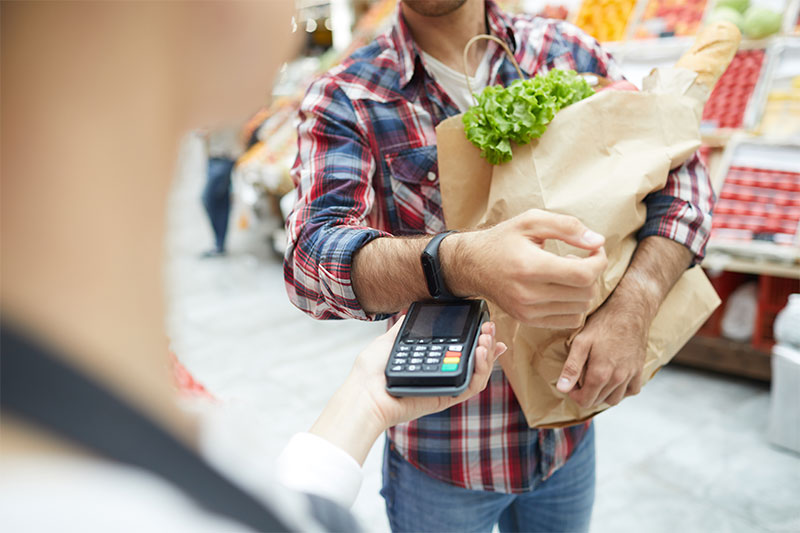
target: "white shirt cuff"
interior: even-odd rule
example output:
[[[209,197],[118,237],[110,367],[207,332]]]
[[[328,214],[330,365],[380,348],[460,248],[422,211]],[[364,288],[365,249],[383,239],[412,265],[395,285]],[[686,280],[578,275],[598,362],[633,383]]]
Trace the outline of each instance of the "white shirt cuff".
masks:
[[[354,458],[342,449],[321,437],[310,433],[298,433],[292,437],[277,459],[277,477],[279,482],[291,489],[320,496],[333,501],[346,508],[350,508],[354,502],[359,491],[363,477],[362,468]]]

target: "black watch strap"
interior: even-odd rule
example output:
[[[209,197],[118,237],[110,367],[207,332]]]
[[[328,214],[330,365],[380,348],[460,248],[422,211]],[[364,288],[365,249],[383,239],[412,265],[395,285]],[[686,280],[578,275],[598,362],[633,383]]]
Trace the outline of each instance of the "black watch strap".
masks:
[[[449,235],[456,232],[454,230],[444,232],[440,233],[433,237],[426,246],[421,255],[421,260],[422,266],[429,292],[432,298],[439,300],[452,299],[457,299],[457,297],[450,293],[445,284],[441,262],[439,256],[439,247],[442,240]]]

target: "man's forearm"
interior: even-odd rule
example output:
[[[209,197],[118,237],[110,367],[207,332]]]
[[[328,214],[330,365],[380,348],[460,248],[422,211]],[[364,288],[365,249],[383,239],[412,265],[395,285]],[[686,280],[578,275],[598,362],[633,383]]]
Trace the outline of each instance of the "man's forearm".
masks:
[[[629,266],[617,287],[609,299],[608,304],[612,306],[621,304],[628,308],[636,307],[636,313],[642,313],[642,317],[649,323],[655,316],[660,306],[675,283],[690,265],[693,257],[692,252],[681,244],[665,237],[651,236],[642,240],[637,247]]]
[[[449,292],[460,297],[481,297],[493,302],[519,321],[538,327],[577,327],[595,294],[594,283],[607,264],[603,247],[603,237],[586,228],[577,218],[533,209],[490,228],[453,234],[442,241],[439,250],[443,278]],[[433,236],[406,238],[384,237],[373,240],[361,248],[354,256],[350,278],[353,290],[362,309],[369,313],[394,313],[404,309],[413,302],[430,297],[419,257]],[[585,258],[563,258],[543,250],[546,239],[557,239],[592,252]]]
[[[641,240],[625,273],[617,286],[605,303],[587,319],[585,326],[573,340],[557,384],[557,389],[585,408],[602,404],[615,405],[626,396],[638,394],[642,384],[642,374],[647,352],[648,332],[660,306],[675,283],[690,264],[693,257],[692,252],[681,244],[661,236],[652,236]]]
[[[354,291],[361,306],[367,313],[394,313],[406,309],[412,302],[430,298],[420,258],[425,247],[434,235],[425,235],[416,237],[386,237],[373,240],[359,250],[354,257],[351,277]],[[474,262],[470,261],[470,247],[466,241],[475,235],[472,231],[451,235],[441,242],[439,252],[445,282],[449,291],[458,297],[468,297],[477,295],[475,276],[480,274],[475,272]]]
[[[354,292],[362,308],[369,313],[393,313],[401,311],[417,300],[428,298],[429,296],[419,257],[432,236],[422,236],[409,238],[386,237],[373,240],[361,248],[354,257],[351,277]]]

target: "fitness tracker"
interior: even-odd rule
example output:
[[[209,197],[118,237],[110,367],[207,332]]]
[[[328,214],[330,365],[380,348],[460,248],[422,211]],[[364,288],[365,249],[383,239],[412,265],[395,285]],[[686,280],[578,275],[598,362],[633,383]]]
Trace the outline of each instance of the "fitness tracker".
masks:
[[[441,264],[439,257],[439,246],[442,240],[449,235],[456,232],[451,230],[435,235],[426,246],[421,255],[421,262],[427,285],[431,297],[437,300],[444,300],[459,299],[449,292],[445,284]]]

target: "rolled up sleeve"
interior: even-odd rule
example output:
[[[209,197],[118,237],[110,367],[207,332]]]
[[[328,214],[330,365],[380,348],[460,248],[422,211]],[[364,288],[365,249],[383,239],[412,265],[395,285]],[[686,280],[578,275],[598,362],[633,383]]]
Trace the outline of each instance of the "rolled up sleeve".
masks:
[[[288,244],[284,260],[285,286],[290,299],[295,306],[317,319],[353,318],[363,320],[379,320],[387,316],[366,314],[359,304],[352,286],[351,276],[353,257],[360,248],[372,240],[390,234],[370,227],[365,222],[374,205],[374,192],[371,182],[375,169],[375,160],[362,135],[353,104],[331,78],[321,78],[311,85],[301,106],[298,130],[298,156],[292,171],[299,198],[286,223]]]
[[[668,238],[686,246],[695,255],[693,264],[699,263],[703,259],[711,228],[711,215],[715,197],[706,167],[695,153],[687,162],[670,172],[665,188],[647,196],[645,200],[647,207],[647,218],[638,235],[639,240],[656,235]]]

